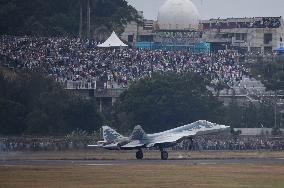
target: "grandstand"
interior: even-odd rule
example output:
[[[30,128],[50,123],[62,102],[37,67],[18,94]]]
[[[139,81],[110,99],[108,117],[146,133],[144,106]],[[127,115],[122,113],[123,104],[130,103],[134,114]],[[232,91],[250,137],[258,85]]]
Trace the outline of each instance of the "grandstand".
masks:
[[[249,77],[249,70],[240,64],[241,54],[234,51],[222,51],[214,53],[191,54],[191,52],[179,51],[173,51],[133,49],[96,49],[97,42],[89,40],[87,41],[74,38],[51,38],[29,37],[2,36],[0,43],[0,55],[2,64],[13,69],[31,70],[42,69],[59,82],[67,89],[71,91],[75,91],[85,97],[93,97],[98,98],[100,104],[105,103],[112,104],[129,85],[133,81],[150,76],[155,72],[174,72],[178,73],[189,72],[194,72],[211,78],[212,92],[216,94],[219,92],[219,96],[225,99],[230,98],[234,95],[247,102],[247,95],[265,95],[265,88],[262,83],[253,78]],[[228,89],[221,91],[217,91],[213,88],[218,86],[219,85],[227,85]]]
[[[174,5],[179,7],[173,7],[171,3],[163,6],[159,12],[158,21],[144,20],[141,26],[134,22],[130,22],[126,27],[122,36],[130,45],[139,47],[136,49],[96,49],[98,41],[64,37],[55,38],[1,36],[0,49],[1,63],[9,68],[27,70],[42,69],[69,90],[76,91],[86,97],[95,97],[100,99],[100,104],[104,100],[113,102],[133,82],[142,78],[149,77],[154,73],[174,72],[178,73],[193,72],[210,78],[214,94],[226,98],[236,95],[247,100],[247,95],[264,95],[266,88],[260,82],[250,77],[249,70],[240,63],[244,55],[239,52],[244,52],[246,56],[255,58],[262,56],[257,52],[272,52],[282,37],[283,31],[283,19],[279,17],[214,19],[201,22],[196,8],[191,1],[175,1]],[[228,87],[222,91],[216,91],[219,85]],[[178,11],[180,7],[187,8],[183,11]],[[183,6],[183,2],[188,3]]]

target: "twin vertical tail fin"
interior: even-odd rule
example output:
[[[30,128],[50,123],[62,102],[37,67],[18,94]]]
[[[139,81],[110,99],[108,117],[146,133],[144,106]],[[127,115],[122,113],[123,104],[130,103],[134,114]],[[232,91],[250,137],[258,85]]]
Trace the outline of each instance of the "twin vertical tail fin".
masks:
[[[117,141],[124,138],[124,137],[117,132],[113,129],[107,126],[104,126],[102,127],[103,131],[103,135],[104,141],[109,143]],[[147,135],[140,125],[139,125],[135,127],[130,137],[131,140],[140,140],[147,139],[148,137]]]
[[[148,137],[147,135],[140,125],[139,125],[135,127],[130,137],[131,140],[140,140],[147,139]]]
[[[113,129],[107,126],[104,126],[102,127],[103,131],[103,137],[105,142],[113,142],[123,138],[123,136],[121,135]]]

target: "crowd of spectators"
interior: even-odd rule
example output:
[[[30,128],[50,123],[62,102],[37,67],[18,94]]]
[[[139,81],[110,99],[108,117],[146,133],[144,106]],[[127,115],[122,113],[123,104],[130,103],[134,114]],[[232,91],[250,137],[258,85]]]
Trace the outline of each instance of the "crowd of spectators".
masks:
[[[87,147],[88,141],[84,140],[78,140],[74,141],[63,138],[31,138],[14,137],[10,138],[4,138],[0,139],[0,152],[19,151],[56,151],[73,150],[77,150],[86,149]]]
[[[284,137],[255,136],[236,136],[238,137],[230,136],[198,136],[192,141],[185,141],[172,149],[178,149],[199,151],[206,150],[223,150],[227,151],[236,150],[284,150]],[[2,138],[0,141],[0,152],[19,151],[55,151],[76,150],[80,150],[87,149],[87,144],[92,144],[95,142],[92,140],[70,140],[63,138]]]
[[[281,21],[282,17],[262,17],[260,18],[242,18],[242,21],[228,21],[226,18],[225,20],[219,19],[215,20],[210,24],[207,23],[203,25],[205,30],[210,29],[225,29],[244,28],[279,28],[281,25]]]
[[[71,38],[46,38],[24,37],[2,36],[0,40],[0,55],[8,60],[7,62],[16,68],[26,69],[31,70],[39,68],[43,69],[57,80],[62,82],[67,81],[83,81],[90,82],[99,80],[107,82],[110,81],[126,87],[130,82],[144,77],[151,76],[153,72],[164,72],[173,71],[178,73],[185,72],[194,72],[209,76],[214,84],[229,84],[240,80],[243,76],[248,74],[248,70],[237,63],[239,54],[233,51],[225,51],[217,53],[207,54],[193,54],[189,52],[181,51],[146,50],[126,49],[102,49],[96,48],[96,42],[89,40],[83,40]]]
[[[179,148],[185,149],[200,150],[284,150],[284,138],[282,137],[257,136],[228,136],[221,135],[217,136],[200,136],[196,137],[193,141],[187,141],[182,144]]]
[[[280,18],[278,17],[266,17],[262,18],[262,21],[261,21],[256,24],[255,23],[255,27],[260,28],[279,28],[281,25],[281,21],[280,23],[281,16]]]
[[[157,32],[156,39],[159,42],[164,45],[192,45],[192,44],[198,37],[202,38],[202,36],[203,32],[191,31],[192,32],[184,31],[165,31],[161,32]]]

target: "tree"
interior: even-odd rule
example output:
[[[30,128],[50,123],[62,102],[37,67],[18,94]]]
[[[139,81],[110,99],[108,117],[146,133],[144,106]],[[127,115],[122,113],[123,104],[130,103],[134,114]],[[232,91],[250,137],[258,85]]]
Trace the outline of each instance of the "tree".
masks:
[[[199,120],[204,119],[215,122],[221,119],[220,115],[221,105],[211,92],[206,89],[207,82],[199,75],[191,73],[182,74],[170,73],[163,74],[153,74],[151,78],[145,78],[132,84],[128,90],[123,94],[115,109],[114,118],[115,125],[122,130],[126,131],[136,125],[141,124],[146,131],[160,131],[172,128]]]
[[[267,88],[267,89],[276,91],[277,90],[283,90],[284,88],[284,67],[283,62],[265,62],[261,60],[260,62],[254,64],[250,64],[249,66],[251,70],[252,75],[257,78],[258,78],[264,83]]]
[[[0,35],[21,35],[44,36],[79,36],[80,15],[80,0],[4,0],[0,0]],[[139,18],[137,11],[124,0],[90,0],[91,18],[90,26],[93,31],[98,27],[105,26],[110,30],[116,29],[116,30],[121,32],[124,26],[127,21],[137,20]],[[83,22],[80,28],[87,27]]]
[[[273,127],[272,130],[271,134],[275,136],[279,136],[283,134],[279,127]]]
[[[21,104],[14,102],[15,101],[6,100],[2,98],[0,98],[0,134],[9,135],[13,135],[22,133],[26,128],[25,123],[24,125],[25,111],[25,107]]]
[[[97,110],[97,106],[95,100],[92,99],[88,100],[83,99],[79,98],[75,98],[75,99],[70,100],[68,109],[64,112],[65,120],[66,118],[66,123],[68,126],[66,131],[69,132],[73,131],[79,128],[79,129],[84,130],[90,133],[94,131],[95,129],[95,131],[99,130],[103,123],[103,120],[101,115]]]
[[[19,135],[23,134],[40,135],[64,135],[74,130],[81,129],[90,132],[97,130],[102,124],[102,116],[97,110],[97,104],[92,100],[88,100],[74,95],[63,89],[60,85],[50,78],[43,72],[39,70],[28,73],[17,73],[12,79],[7,76],[4,76],[1,66],[0,67],[0,134],[9,135]]]
[[[234,96],[233,99],[232,99],[227,107],[225,107],[224,120],[225,118],[225,124],[232,127],[233,128],[237,128],[244,127],[245,125],[245,115],[247,115],[243,112],[245,112],[244,107],[239,104],[238,103]]]
[[[44,112],[37,110],[34,111],[29,113],[26,118],[25,122],[27,127],[25,131],[23,131],[27,134],[38,135],[48,135],[46,134],[50,133],[50,129],[49,119],[52,117],[50,117]]]

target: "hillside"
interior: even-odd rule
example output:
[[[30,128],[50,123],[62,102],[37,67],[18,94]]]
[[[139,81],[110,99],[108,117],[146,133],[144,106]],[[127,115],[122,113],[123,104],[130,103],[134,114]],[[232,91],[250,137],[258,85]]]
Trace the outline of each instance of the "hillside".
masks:
[[[78,36],[80,15],[80,0],[62,0],[58,1],[54,0],[0,0],[0,35],[15,35],[52,36]],[[138,17],[137,11],[131,6],[129,6],[125,0],[91,0],[91,28],[93,35],[99,28],[106,28],[106,30],[114,30],[121,32],[124,24],[128,21],[137,19]]]

